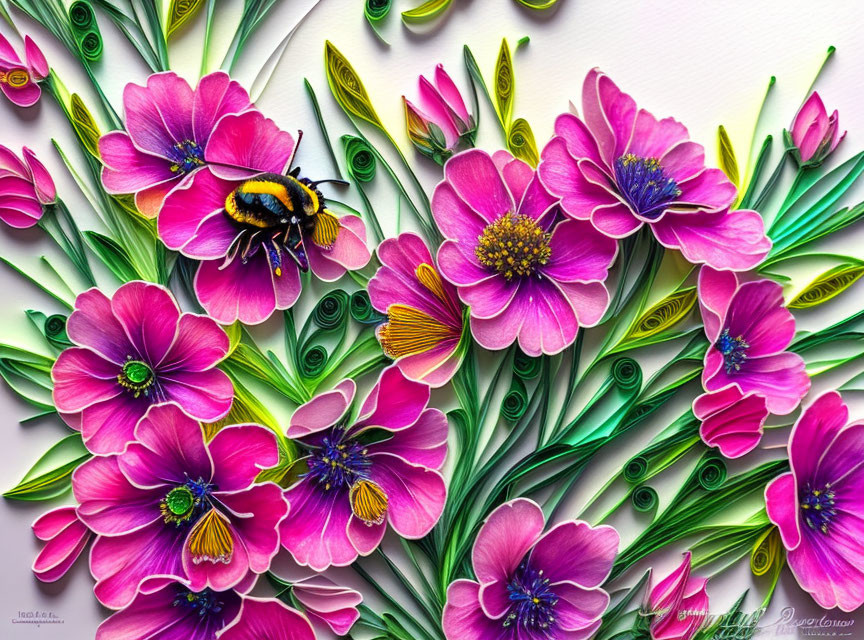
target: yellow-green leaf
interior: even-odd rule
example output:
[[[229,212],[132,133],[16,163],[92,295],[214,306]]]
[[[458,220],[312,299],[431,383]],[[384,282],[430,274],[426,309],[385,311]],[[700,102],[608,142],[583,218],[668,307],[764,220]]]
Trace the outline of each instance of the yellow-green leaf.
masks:
[[[95,157],[99,158],[98,142],[101,134],[99,128],[86,105],[78,94],[72,94],[70,100],[70,112],[71,122],[80,140],[90,154]]]
[[[453,0],[428,0],[421,5],[411,10],[406,11],[402,13],[402,20],[408,23],[421,23],[435,18],[448,8]]]
[[[737,161],[731,141],[724,126],[720,125],[718,129],[718,154],[720,167],[732,183],[739,187],[740,174]]]
[[[541,10],[550,8],[556,4],[558,0],[516,0],[521,4],[529,8],[537,10]]]
[[[348,115],[357,117],[368,122],[386,133],[384,126],[381,122],[357,73],[341,52],[330,42],[325,41],[325,63],[328,82],[334,96],[341,107]]]
[[[652,337],[672,327],[682,321],[694,306],[697,299],[697,293],[695,287],[691,287],[674,292],[654,305],[640,316],[624,337],[622,342],[632,342]]]
[[[524,161],[533,167],[537,166],[539,159],[534,136],[529,124],[524,118],[518,118],[512,124],[510,128],[507,140],[508,147],[515,157]]]
[[[72,472],[92,456],[85,446],[79,433],[74,433],[64,438],[50,448],[33,466],[17,486],[3,494],[6,498],[29,501],[38,501],[51,499],[61,495],[70,489]]]
[[[795,308],[800,309],[812,307],[824,303],[838,295],[857,281],[864,273],[864,264],[844,264],[833,268],[821,275],[812,282],[794,299],[788,304],[788,308]]]
[[[166,30],[166,37],[170,37],[173,33],[190,19],[204,4],[204,0],[171,0],[168,12],[168,18]]]
[[[757,576],[764,576],[773,566],[776,570],[778,563],[782,563],[784,559],[784,551],[780,537],[779,530],[775,527],[769,527],[757,540],[752,549],[750,559],[750,565],[752,573]]]
[[[495,69],[495,80],[494,85],[495,99],[499,117],[505,130],[509,130],[509,124],[512,116],[514,97],[514,82],[512,58],[507,40],[503,38]]]

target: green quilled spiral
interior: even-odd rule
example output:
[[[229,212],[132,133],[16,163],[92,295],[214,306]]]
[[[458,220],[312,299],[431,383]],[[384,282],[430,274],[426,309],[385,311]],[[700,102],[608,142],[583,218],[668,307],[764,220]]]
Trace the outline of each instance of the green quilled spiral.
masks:
[[[329,331],[334,330],[345,324],[348,314],[349,300],[349,296],[345,291],[337,289],[328,293],[321,298],[313,311],[312,318],[315,324],[321,329]]]
[[[377,162],[374,154],[368,143],[364,140],[355,136],[346,135],[342,137],[348,171],[350,177],[357,182],[367,183],[372,181],[375,177],[377,166]]]
[[[631,494],[631,503],[634,509],[639,512],[646,513],[656,509],[659,502],[659,497],[655,489],[647,485],[643,485],[635,488]]]
[[[514,376],[509,390],[502,400],[501,409],[502,416],[509,422],[515,422],[523,416],[528,406],[528,394],[524,383],[519,377]]]
[[[392,0],[366,0],[364,11],[365,16],[370,22],[375,23],[379,22],[385,18],[389,13],[392,7]]]
[[[69,18],[74,37],[82,54],[86,60],[93,62],[100,59],[103,51],[103,41],[92,5],[88,0],[77,0],[69,6]]]
[[[352,293],[350,301],[350,313],[352,318],[357,322],[364,324],[377,324],[384,321],[386,317],[375,310],[372,304],[368,294],[365,290],[360,290]]]
[[[46,338],[50,344],[60,349],[64,349],[73,345],[69,339],[66,330],[67,316],[60,314],[55,314],[46,318],[44,325],[44,331]]]
[[[521,379],[526,380],[536,378],[540,372],[542,363],[542,359],[528,356],[520,350],[515,354],[513,361],[513,373]]]

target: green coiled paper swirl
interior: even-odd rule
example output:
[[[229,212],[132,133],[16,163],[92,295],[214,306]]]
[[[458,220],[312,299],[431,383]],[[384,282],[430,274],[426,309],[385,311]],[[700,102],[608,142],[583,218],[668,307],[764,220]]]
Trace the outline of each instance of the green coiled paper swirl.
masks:
[[[512,380],[510,389],[504,397],[501,406],[501,414],[508,422],[515,422],[524,415],[528,405],[528,394],[524,382],[519,377],[514,376]]]
[[[642,382],[642,373],[639,364],[631,358],[623,357],[618,359],[613,363],[611,372],[615,383],[620,389],[627,391],[631,391],[640,387]]]
[[[532,379],[539,375],[542,361],[541,358],[530,357],[525,354],[519,349],[514,356],[513,365],[513,371],[515,375],[524,380]]]
[[[44,325],[44,333],[49,343],[58,348],[63,349],[73,345],[67,337],[66,326],[67,316],[60,314],[55,314],[46,318]]]
[[[369,182],[375,177],[377,165],[375,156],[368,143],[359,137],[346,135],[342,137],[349,176],[356,181],[365,183]]]
[[[77,0],[71,4],[68,12],[71,24],[76,31],[82,32],[86,31],[95,24],[95,15],[92,6],[85,0]]]
[[[313,321],[321,330],[331,331],[341,326],[347,321],[350,298],[346,291],[338,289],[328,293],[321,298],[313,311],[312,316]]]
[[[659,500],[656,490],[647,485],[642,485],[634,489],[631,495],[631,502],[633,507],[636,511],[645,513],[653,510],[657,507]]]
[[[98,31],[89,31],[79,41],[79,45],[83,54],[88,61],[96,61],[101,57],[103,49],[103,42],[101,36]]]
[[[364,12],[367,19],[371,22],[378,22],[388,15],[392,6],[392,0],[366,0]]]
[[[627,462],[623,470],[623,475],[626,481],[632,483],[636,483],[642,480],[646,475],[648,471],[649,462],[644,456],[635,456]]]
[[[299,363],[302,375],[306,378],[314,378],[323,372],[328,362],[328,354],[326,349],[320,344],[311,344],[303,349],[300,355]]]
[[[352,293],[350,301],[350,313],[352,318],[356,321],[362,324],[377,324],[387,319],[375,310],[370,301],[367,291],[360,290]]]
[[[783,548],[778,529],[770,527],[758,538],[751,552],[750,561],[751,570],[754,575],[759,576],[765,575],[774,566],[783,561]]]
[[[710,458],[699,463],[696,472],[697,480],[702,488],[709,491],[717,489],[725,482],[727,475],[727,469],[725,464],[720,458]]]

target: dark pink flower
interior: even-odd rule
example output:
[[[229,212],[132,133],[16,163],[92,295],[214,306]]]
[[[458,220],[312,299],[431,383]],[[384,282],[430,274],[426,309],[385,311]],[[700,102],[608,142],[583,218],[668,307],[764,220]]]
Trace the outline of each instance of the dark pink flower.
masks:
[[[338,585],[322,575],[314,575],[294,582],[291,591],[293,596],[302,607],[306,615],[314,625],[325,627],[337,635],[342,636],[346,635],[360,616],[357,608],[363,601],[362,594],[352,589]]]
[[[219,631],[237,618],[241,607],[242,597],[234,591],[217,591],[207,588],[196,592],[180,582],[170,582],[152,592],[137,594],[131,604],[107,618],[97,629],[96,640],[131,640],[140,639],[181,640],[215,640]]]
[[[800,586],[823,608],[839,607],[842,611],[851,612],[864,604],[864,558],[861,545],[864,531],[864,422],[848,423],[849,412],[839,393],[832,391],[820,396],[804,411],[793,427],[788,446],[791,471],[776,478],[766,488],[765,495],[768,517],[778,526],[787,554],[787,561]]]
[[[0,145],[0,220],[15,228],[28,228],[38,223],[44,212],[44,208],[56,202],[56,190],[53,180],[47,170],[30,149],[23,147],[21,158],[5,146]]]
[[[561,200],[561,206],[567,215],[580,220],[589,220],[602,232],[614,238],[629,236],[647,223],[662,246],[681,250],[687,260],[723,269],[746,270],[758,265],[771,248],[761,216],[755,211],[729,211],[736,197],[736,188],[719,169],[706,168],[703,146],[689,140],[687,129],[672,118],[659,120],[643,109],[638,109],[634,100],[618,88],[607,75],[594,68],[585,78],[582,98],[583,118],[566,112],[556,119],[555,136],[543,150],[539,173],[546,187]]]
[[[825,107],[818,93],[814,91],[798,111],[791,126],[791,131],[786,132],[787,140],[794,148],[794,156],[800,166],[813,167],[821,165],[824,161],[836,148],[846,135],[845,131],[841,134],[839,128],[838,112],[836,110],[829,116]]]
[[[459,348],[463,332],[463,312],[454,286],[441,278],[429,250],[421,238],[413,233],[404,233],[396,238],[388,238],[379,245],[377,252],[381,266],[367,285],[373,308],[388,315],[388,322],[378,328],[377,335],[386,354],[394,359],[406,377],[438,387],[447,383],[457,371],[464,357],[464,349]]]
[[[18,106],[23,107],[31,106],[37,102],[42,94],[38,82],[50,75],[50,70],[44,54],[29,36],[25,36],[25,62],[22,62],[19,56],[6,38],[0,33],[0,89],[8,99]]]
[[[102,136],[99,142],[100,155],[104,164],[101,181],[109,193],[118,194],[134,193],[137,208],[147,217],[156,217],[167,194],[205,163],[205,153],[211,136],[224,115],[241,113],[252,107],[248,94],[242,86],[220,71],[203,76],[194,91],[186,81],[171,71],[150,75],[144,87],[130,83],[126,85],[123,97],[127,132],[115,131]]]
[[[595,230],[589,223],[576,220],[557,221],[557,201],[542,186],[535,172],[525,163],[500,150],[493,157],[481,150],[469,150],[452,157],[444,167],[445,180],[433,192],[432,208],[435,221],[446,239],[438,251],[438,266],[444,278],[456,286],[462,302],[469,306],[471,330],[477,342],[488,349],[504,349],[518,339],[520,348],[530,356],[558,353],[574,341],[580,326],[592,326],[599,322],[608,305],[609,297],[604,282],[617,251],[616,241]],[[521,252],[516,256],[510,255],[513,245]]]
[[[650,628],[651,637],[655,640],[691,640],[703,625],[708,614],[709,602],[706,588],[708,580],[691,576],[691,552],[684,553],[684,559],[679,567],[652,588],[649,598],[649,603],[653,616]]]
[[[91,533],[85,524],[81,522],[77,516],[75,507],[68,506],[54,509],[43,514],[33,523],[32,528],[37,538],[46,542],[34,562],[32,569],[37,578],[44,582],[53,582],[63,577],[81,554],[91,537]]]
[[[473,549],[472,562],[477,581],[457,580],[449,586],[443,616],[444,633],[448,640],[506,640],[542,638],[546,640],[586,640],[596,632],[609,602],[609,595],[600,587],[609,575],[618,549],[619,537],[614,528],[607,526],[592,527],[583,521],[572,520],[559,523],[544,534],[544,516],[540,507],[531,500],[520,498],[501,505],[488,517],[477,536]]]
[[[281,526],[281,540],[298,564],[320,571],[332,565],[346,566],[377,548],[388,524],[403,538],[420,539],[433,528],[442,513],[446,497],[446,487],[440,471],[447,454],[447,419],[440,410],[427,407],[431,392],[427,385],[408,380],[395,365],[383,371],[364,402],[356,419],[350,420],[349,412],[354,400],[356,385],[351,379],[343,381],[331,391],[320,394],[296,410],[291,419],[287,434],[306,452],[298,462],[301,478],[285,492],[292,511]]]
[[[81,431],[86,445],[91,451],[102,454],[120,452],[132,438],[135,425],[152,404],[174,401],[189,415],[204,422],[214,422],[224,417],[230,410],[234,388],[227,375],[214,367],[227,355],[229,343],[227,335],[212,318],[181,312],[169,291],[159,285],[134,281],[120,287],[110,299],[95,287],[79,295],[67,324],[68,338],[77,345],[61,353],[52,370],[54,403],[70,424]]]
[[[280,487],[273,483],[254,483],[261,469],[274,466],[279,460],[275,434],[259,425],[238,425],[224,427],[207,443],[200,425],[173,403],[152,406],[135,428],[135,439],[121,454],[95,457],[79,467],[72,476],[73,491],[80,504],[77,514],[88,527],[99,535],[91,550],[90,568],[97,582],[94,591],[99,601],[111,608],[125,607],[138,592],[152,593],[172,580],[183,581],[192,591],[251,588],[257,575],[267,570],[279,547],[278,526],[289,510]]]
[[[338,218],[326,209],[324,199],[314,182],[291,175],[282,175],[291,162],[295,148],[294,138],[256,111],[223,117],[207,148],[207,161],[214,164],[201,170],[167,197],[158,219],[159,234],[165,245],[202,262],[195,277],[195,293],[206,311],[219,322],[229,324],[239,320],[245,324],[256,324],[264,321],[277,309],[287,309],[295,303],[301,291],[300,272],[310,269],[322,280],[335,281],[349,269],[360,269],[371,257],[366,245],[365,227],[360,217],[348,215]],[[272,224],[263,218],[248,219],[239,208],[235,197],[252,197],[258,206],[286,213],[290,218],[272,220]],[[307,196],[311,210],[290,214],[287,192],[278,190],[278,183],[286,183]],[[277,188],[276,195],[260,191],[264,182]],[[243,195],[234,194],[239,187]]]
[[[240,614],[234,621],[216,636],[220,640],[315,640],[316,636],[309,622],[301,613],[277,600],[248,597],[243,597]]]
[[[717,447],[726,458],[741,457],[755,448],[761,439],[765,422],[770,413],[767,408],[765,395],[755,392],[744,393],[738,384],[733,383],[717,391],[702,394],[694,401],[693,408],[694,415],[701,421],[700,436],[708,446]]]

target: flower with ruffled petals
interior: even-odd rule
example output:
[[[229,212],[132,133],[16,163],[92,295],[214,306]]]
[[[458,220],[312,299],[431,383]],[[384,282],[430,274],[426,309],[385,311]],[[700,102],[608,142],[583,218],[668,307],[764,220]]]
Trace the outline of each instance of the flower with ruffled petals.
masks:
[[[697,399],[694,409],[698,417],[703,420],[702,435],[707,444],[718,447],[726,457],[738,457],[753,449],[761,438],[763,425],[768,413],[783,415],[793,412],[809,389],[810,383],[803,360],[799,355],[786,351],[795,333],[795,319],[784,305],[781,285],[766,279],[742,283],[734,272],[718,271],[706,266],[699,273],[698,293],[705,332],[711,344],[706,353],[702,377],[703,386],[708,393]]]
[[[46,542],[34,562],[32,569],[37,578],[44,582],[53,582],[63,577],[81,554],[91,537],[91,532],[77,516],[75,507],[68,506],[54,509],[45,513],[33,523],[32,528],[37,538]]]
[[[785,132],[788,146],[793,148],[793,154],[800,167],[816,167],[822,164],[825,160],[836,148],[846,135],[845,131],[841,134],[839,128],[838,110],[836,110],[829,116],[818,92],[814,91],[800,108],[795,117],[790,130]]]
[[[171,582],[155,591],[137,594],[130,605],[107,618],[97,629],[96,640],[128,640],[150,638],[170,638],[178,640],[215,640],[219,631],[236,619],[240,612],[242,597],[234,591],[214,591],[208,587],[196,592],[180,582]]]
[[[80,430],[87,448],[99,454],[120,452],[132,438],[135,425],[152,404],[175,401],[188,415],[205,422],[216,422],[230,411],[234,388],[227,375],[214,367],[226,356],[229,345],[228,337],[218,324],[208,317],[181,312],[169,291],[158,285],[135,280],[120,287],[110,299],[98,289],[93,288],[79,295],[66,327],[69,338],[76,345],[61,353],[52,370],[53,396],[56,407],[70,425]]]
[[[46,207],[56,203],[56,190],[53,180],[45,167],[28,147],[23,147],[21,158],[6,147],[0,144],[0,220],[14,228],[29,228],[38,223],[42,216]]]
[[[80,504],[77,512],[82,521],[99,536],[92,546],[90,568],[97,582],[94,591],[100,602],[113,609],[128,605],[138,591],[150,594],[171,579],[184,582],[192,591],[252,588],[257,575],[267,570],[279,547],[278,527],[289,509],[280,487],[272,482],[255,484],[261,469],[274,466],[279,459],[275,433],[258,425],[225,426],[207,443],[201,425],[184,413],[175,403],[152,406],[135,428],[135,440],[120,454],[95,457],[79,467],[72,476],[73,491]]]
[[[709,600],[706,588],[708,580],[691,576],[691,552],[684,553],[684,559],[678,568],[657,584],[650,592],[649,603],[653,616],[650,628],[651,637],[655,640],[691,640],[704,623],[708,613]]]
[[[778,526],[783,544],[787,551],[787,561],[800,586],[809,593],[820,606],[827,609],[837,607],[846,612],[854,611],[864,603],[864,561],[861,550],[861,540],[864,535],[864,463],[864,421],[848,424],[849,412],[839,393],[832,391],[822,395],[803,411],[793,427],[788,446],[791,471],[776,478],[766,488],[765,495],[768,517]]]
[[[520,498],[501,505],[488,517],[477,536],[473,549],[472,562],[477,581],[457,580],[449,586],[443,616],[444,633],[448,640],[512,640],[516,638],[554,640],[581,640],[589,638],[598,630],[610,596],[600,587],[609,575],[618,549],[619,537],[615,529],[608,526],[592,527],[583,521],[573,520],[562,522],[544,533],[544,516],[541,508],[531,500]]]
[[[446,160],[456,151],[473,146],[476,135],[476,125],[473,118],[468,112],[460,92],[440,63],[435,69],[434,84],[421,74],[419,81],[420,108],[416,106],[403,96],[408,136],[412,143],[421,153],[443,165]]]
[[[395,365],[384,370],[362,405],[357,418],[352,421],[349,417],[356,390],[356,384],[350,379],[342,381],[331,391],[320,394],[296,410],[291,418],[287,433],[306,453],[297,463],[300,479],[285,492],[292,511],[281,527],[281,540],[298,564],[320,571],[330,566],[346,566],[377,548],[388,524],[403,538],[420,539],[433,529],[443,510],[447,490],[440,470],[444,463],[447,451],[447,419],[439,409],[427,408],[431,391],[427,385],[407,379]]]
[[[387,314],[388,321],[377,328],[377,335],[386,354],[393,359],[408,378],[424,382],[433,387],[440,387],[447,383],[457,371],[464,357],[464,349],[459,348],[463,332],[463,312],[454,286],[441,278],[428,248],[420,237],[412,233],[403,233],[399,237],[385,239],[376,250],[382,265],[368,284],[370,300],[376,310]]]
[[[234,621],[216,636],[220,640],[315,640],[316,636],[308,620],[298,611],[277,600],[248,597],[243,597],[240,613]]]
[[[341,586],[321,575],[314,575],[292,583],[291,594],[313,624],[326,629],[337,635],[342,636],[346,635],[354,624],[359,618],[360,614],[357,608],[363,601],[362,594],[350,588]]]
[[[504,349],[518,339],[520,348],[528,355],[555,354],[572,344],[580,326],[592,326],[599,322],[609,303],[609,295],[604,283],[617,251],[617,241],[595,230],[589,223],[577,220],[557,221],[558,212],[557,201],[543,188],[533,168],[502,150],[491,156],[482,150],[469,150],[452,157],[444,167],[445,180],[433,192],[432,207],[435,220],[446,239],[438,251],[438,266],[443,277],[456,286],[462,302],[470,307],[470,326],[475,339],[487,349]]]
[[[349,269],[360,269],[370,260],[364,224],[358,216],[336,217],[325,208],[325,200],[314,182],[298,176],[296,169],[289,175],[282,175],[292,159],[295,146],[294,138],[255,110],[238,115],[224,117],[211,138],[207,150],[207,160],[213,164],[196,172],[190,180],[173,191],[166,199],[158,220],[159,235],[165,245],[201,262],[195,278],[195,291],[200,303],[213,318],[226,325],[240,319],[245,325],[264,322],[277,309],[287,309],[295,303],[301,291],[300,272],[310,270],[323,281],[336,281]],[[294,204],[284,185],[302,194],[308,204],[304,211],[292,213]],[[237,198],[250,201],[249,206],[268,211],[266,215],[247,215]]]
[[[38,102],[41,95],[41,89],[38,83],[50,74],[49,66],[43,53],[29,36],[25,36],[25,59],[24,63],[6,38],[0,33],[0,89],[10,101],[21,107],[28,107]]]
[[[680,250],[689,262],[707,264],[720,269],[747,270],[759,264],[771,247],[761,216],[755,211],[729,211],[736,198],[736,188],[719,169],[705,167],[704,147],[689,140],[687,129],[672,118],[659,120],[643,109],[638,109],[634,100],[618,88],[607,75],[594,68],[587,76],[583,86],[583,119],[569,113],[561,114],[555,122],[555,136],[543,150],[539,173],[546,187],[561,200],[561,206],[567,215],[580,220],[589,220],[602,232],[614,238],[626,237],[648,223],[657,240],[665,247]]]
[[[157,215],[166,195],[197,169],[205,165],[205,155],[210,138],[223,116],[241,113],[253,106],[245,89],[223,72],[216,72],[203,76],[194,91],[186,81],[173,72],[151,74],[144,87],[131,83],[126,85],[123,96],[126,131],[115,131],[102,136],[99,142],[99,152],[104,165],[101,179],[107,192],[114,194],[135,194],[136,205],[143,215],[153,218]]]

